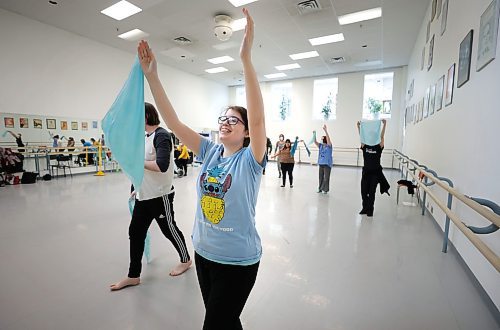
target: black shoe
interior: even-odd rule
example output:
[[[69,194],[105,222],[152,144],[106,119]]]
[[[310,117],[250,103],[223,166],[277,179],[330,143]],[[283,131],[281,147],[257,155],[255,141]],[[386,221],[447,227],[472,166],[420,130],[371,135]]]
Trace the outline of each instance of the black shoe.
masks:
[[[285,185],[281,185],[280,187],[285,187]]]
[[[281,178],[281,174],[279,174],[279,178]]]
[[[361,215],[367,214],[367,210],[364,208],[358,213]]]

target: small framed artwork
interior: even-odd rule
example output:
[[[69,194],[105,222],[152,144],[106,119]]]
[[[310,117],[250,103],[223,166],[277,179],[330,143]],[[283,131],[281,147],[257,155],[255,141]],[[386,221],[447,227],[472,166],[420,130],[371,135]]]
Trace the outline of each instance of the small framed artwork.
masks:
[[[434,39],[435,35],[434,34],[430,42],[429,49],[428,63],[427,70],[429,71],[431,69],[433,61],[433,57]]]
[[[93,129],[97,129],[98,127],[98,121],[92,121],[92,127]]]
[[[459,57],[458,69],[457,78],[457,88],[459,88],[463,85],[469,80],[470,76],[471,57],[472,53],[473,34],[473,30],[470,30],[469,32],[460,44]]]
[[[500,9],[500,0],[493,0],[483,14],[481,15],[478,45],[478,49],[476,71],[479,71],[483,68],[495,58],[496,54]]]
[[[14,128],[14,118],[10,117],[4,117],[4,124],[5,128]]]
[[[429,115],[433,115],[435,110],[435,102],[436,88],[436,84],[435,84],[431,86],[429,104]]]
[[[437,0],[432,0],[431,22],[432,21],[436,18],[437,3]]]
[[[29,128],[29,122],[28,118],[22,117],[20,119],[19,117],[20,128]]]
[[[448,6],[448,1],[450,0],[443,0],[442,8],[441,27],[441,35],[443,35],[446,29],[447,24]]]
[[[455,63],[448,69],[446,82],[445,97],[445,106],[447,106],[451,104],[452,103],[453,95],[454,82],[455,72]]]
[[[429,41],[430,37],[430,31],[431,25],[431,21],[429,21],[427,25],[426,36],[426,44]]]
[[[56,129],[56,120],[54,119],[46,119],[47,130],[48,129]]]
[[[444,88],[445,76],[443,75],[438,81],[436,87],[435,106],[436,111],[439,111],[441,108],[442,110],[443,98]]]
[[[42,129],[42,120],[40,119],[33,119],[33,127],[37,129]]]
[[[67,121],[60,121],[61,130],[68,130],[68,125]]]
[[[425,45],[423,49],[422,48],[421,61],[421,70],[425,69],[424,68],[425,62]]]
[[[74,121],[72,121],[71,124],[71,129],[74,130],[78,130],[78,122]]]
[[[429,110],[430,92],[430,88],[429,86],[426,90],[424,101],[423,117],[426,118],[427,118],[429,114]]]
[[[88,122],[81,122],[81,129],[84,130],[88,130]]]

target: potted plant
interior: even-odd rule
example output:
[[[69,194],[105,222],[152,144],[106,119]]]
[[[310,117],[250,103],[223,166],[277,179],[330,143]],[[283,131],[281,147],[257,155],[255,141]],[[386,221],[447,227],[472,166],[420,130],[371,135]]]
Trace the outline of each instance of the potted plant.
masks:
[[[328,120],[332,111],[332,96],[330,92],[326,103],[323,107],[321,111],[323,116],[325,120]]]
[[[280,112],[280,118],[283,120],[285,120],[287,116],[289,109],[290,105],[290,101],[283,93],[282,98],[279,106]]]
[[[368,98],[367,102],[368,108],[370,112],[373,116],[374,118],[378,118],[382,109],[382,103],[379,101],[372,98]]]

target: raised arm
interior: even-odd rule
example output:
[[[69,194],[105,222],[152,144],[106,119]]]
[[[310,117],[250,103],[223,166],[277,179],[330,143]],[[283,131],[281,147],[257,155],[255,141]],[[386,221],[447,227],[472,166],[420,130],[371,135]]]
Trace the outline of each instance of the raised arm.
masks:
[[[313,136],[314,144],[317,146],[315,147],[319,147],[319,143],[317,142],[316,131],[313,131]]]
[[[254,36],[254,22],[247,9],[243,7],[243,12],[246,17],[247,22],[245,30],[245,34],[240,49],[240,55],[243,65],[243,69],[245,80],[245,85],[249,127],[250,143],[250,147],[254,156],[260,164],[263,160],[265,155],[267,139],[265,125],[264,106],[261,92],[256,73],[251,60],[251,52]]]
[[[361,122],[359,120],[357,123],[357,128],[359,136],[360,134],[360,126]],[[361,147],[365,146],[363,145],[365,144],[361,143]]]
[[[328,132],[326,124],[323,127],[324,132],[325,132],[327,143],[327,145],[331,146],[332,144],[332,142]]]
[[[9,130],[8,132],[9,132],[16,140],[18,136],[13,132]]]
[[[143,72],[147,80],[154,98],[157,108],[166,124],[178,138],[184,142],[184,144],[196,154],[198,154],[202,137],[196,132],[180,121],[175,111],[168,98],[159,78],[157,70],[157,63],[153,52],[146,41],[142,40],[139,44],[138,49],[138,54]]]
[[[387,124],[386,119],[382,119],[382,125],[383,123],[381,134],[381,140],[380,145],[383,149],[384,145],[384,141],[385,143],[384,139],[385,135],[386,125]]]

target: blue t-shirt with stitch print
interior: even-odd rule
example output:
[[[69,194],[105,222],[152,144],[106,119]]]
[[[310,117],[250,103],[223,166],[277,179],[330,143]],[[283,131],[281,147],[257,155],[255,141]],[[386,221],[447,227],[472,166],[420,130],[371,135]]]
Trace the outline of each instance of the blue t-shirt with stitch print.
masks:
[[[330,167],[332,167],[333,163],[333,157],[332,155],[333,149],[332,145],[329,145],[324,143],[320,143],[319,146],[318,161],[318,165],[326,165]]]
[[[252,153],[251,148],[245,147],[229,157],[222,158],[224,148],[222,144],[216,144],[202,137],[199,156],[203,163],[197,182],[198,200],[192,238],[195,251],[204,258],[218,263],[240,265],[251,265],[256,263],[260,260],[262,253],[261,241],[255,226],[255,209],[263,170],[266,164],[265,158],[260,165]]]

